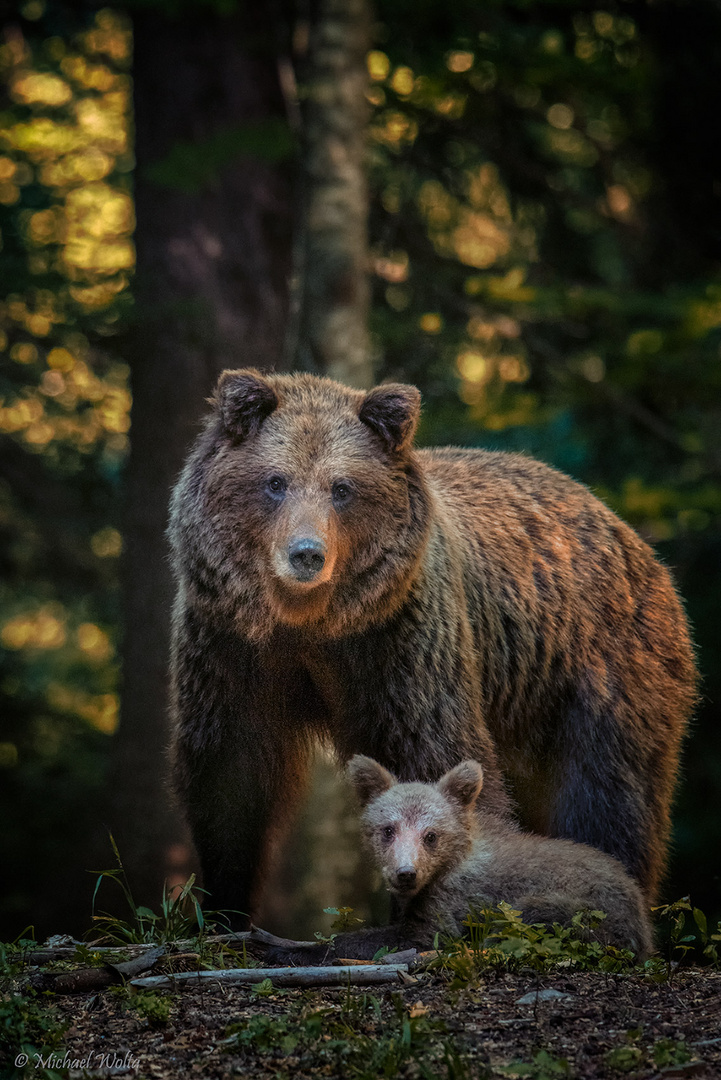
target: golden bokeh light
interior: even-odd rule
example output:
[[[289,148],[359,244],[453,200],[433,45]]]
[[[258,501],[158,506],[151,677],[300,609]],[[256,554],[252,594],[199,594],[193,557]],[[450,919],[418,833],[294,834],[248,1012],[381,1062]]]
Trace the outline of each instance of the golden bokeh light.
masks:
[[[457,355],[456,366],[463,379],[470,383],[481,383],[487,381],[492,373],[492,360],[477,349],[465,348]]]
[[[57,107],[67,104],[72,98],[72,90],[66,82],[57,76],[50,73],[38,72],[20,72],[11,82],[9,87],[11,95],[18,102],[27,105],[41,105]]]
[[[67,635],[65,613],[58,604],[44,606],[36,611],[16,615],[5,623],[0,630],[0,640],[5,647],[14,651],[25,649],[48,650],[57,650],[65,644]]]
[[[419,326],[424,333],[433,335],[441,333],[443,326],[443,319],[440,313],[434,312],[426,312],[419,318]]]
[[[119,700],[117,695],[108,693],[92,695],[58,683],[52,682],[48,687],[46,696],[49,704],[58,711],[77,716],[102,733],[110,735],[116,730],[119,718]]]
[[[462,73],[470,70],[473,66],[475,58],[473,52],[463,51],[456,51],[449,54],[446,59],[446,64],[449,70],[454,73]]]
[[[381,82],[387,78],[390,72],[391,64],[389,58],[385,53],[378,51],[371,51],[367,57],[367,66],[370,78],[375,81]]]
[[[391,88],[400,96],[409,96],[412,92],[414,88],[414,73],[409,67],[398,67],[393,74],[391,81]]]
[[[97,662],[105,662],[114,654],[113,646],[107,633],[94,623],[83,623],[78,626],[75,636],[79,647],[86,656]]]
[[[561,130],[566,130],[570,129],[574,121],[574,112],[572,108],[566,104],[562,103],[555,103],[547,110],[547,121],[554,127]]]
[[[109,526],[100,530],[93,535],[90,542],[93,553],[99,558],[117,558],[122,554],[123,548],[123,543],[122,536],[118,530]]]

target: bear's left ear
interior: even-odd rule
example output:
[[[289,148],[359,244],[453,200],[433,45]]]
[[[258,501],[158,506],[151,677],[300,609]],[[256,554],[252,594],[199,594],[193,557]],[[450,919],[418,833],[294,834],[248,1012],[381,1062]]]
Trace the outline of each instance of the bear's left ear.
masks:
[[[258,430],[263,422],[277,407],[279,403],[276,393],[267,379],[255,369],[225,370],[220,377],[215,391],[214,402],[226,430],[231,436],[244,439]]]
[[[411,446],[420,415],[421,396],[417,388],[406,384],[386,384],[375,388],[368,393],[362,402],[359,413],[359,420],[368,426],[380,436],[392,452],[406,451]]]
[[[364,807],[375,798],[391,788],[396,782],[392,774],[373,759],[362,755],[355,755],[350,761],[347,767],[347,774],[354,788],[357,797],[362,807]]]
[[[461,763],[445,774],[437,784],[438,790],[445,796],[465,808],[471,807],[477,799],[483,784],[483,772],[481,766],[475,761],[469,760]]]

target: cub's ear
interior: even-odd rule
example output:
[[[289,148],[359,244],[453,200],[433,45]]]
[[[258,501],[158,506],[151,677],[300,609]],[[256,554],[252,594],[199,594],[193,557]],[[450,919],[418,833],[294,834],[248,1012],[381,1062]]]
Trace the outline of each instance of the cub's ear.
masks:
[[[416,387],[404,384],[386,384],[375,388],[366,395],[359,410],[359,420],[373,430],[381,437],[391,451],[400,452],[409,449],[412,443],[420,415],[421,396]]]
[[[375,798],[392,787],[396,782],[392,774],[373,759],[362,755],[356,755],[350,761],[347,767],[347,774],[354,788],[357,797],[362,807],[364,807]]]
[[[229,434],[237,438],[245,439],[259,429],[264,420],[277,408],[279,402],[275,392],[270,384],[262,374],[254,369],[224,370],[219,379],[213,401],[221,418],[224,427]]]
[[[446,797],[457,803],[463,808],[470,808],[476,801],[483,785],[483,772],[481,767],[476,761],[468,760],[461,763],[445,774],[437,784],[438,790]]]

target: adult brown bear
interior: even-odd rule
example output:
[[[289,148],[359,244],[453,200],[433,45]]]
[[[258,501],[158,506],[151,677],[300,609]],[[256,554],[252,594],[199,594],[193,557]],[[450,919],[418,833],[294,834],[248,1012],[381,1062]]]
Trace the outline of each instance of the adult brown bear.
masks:
[[[584,842],[618,857],[652,900],[663,870],[679,746],[695,698],[695,670],[685,616],[667,572],[642,540],[584,487],[539,462],[515,455],[476,450],[412,448],[421,399],[414,386],[382,385],[367,393],[308,375],[267,375],[244,369],[222,374],[208,421],[193,449],[172,498],[170,534],[178,583],[172,662],[175,786],[188,815],[212,905],[251,913],[272,837],[287,821],[304,789],[310,749],[317,738],[330,739],[343,761],[360,752],[374,758],[401,780],[434,781],[465,758],[483,762],[482,808],[506,817],[517,811],[522,823],[538,832]]]

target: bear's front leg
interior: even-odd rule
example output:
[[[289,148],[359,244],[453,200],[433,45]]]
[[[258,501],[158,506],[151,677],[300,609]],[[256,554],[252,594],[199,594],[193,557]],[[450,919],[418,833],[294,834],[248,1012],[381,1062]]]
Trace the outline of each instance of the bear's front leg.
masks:
[[[273,966],[325,966],[346,959],[371,961],[381,949],[392,949],[400,952],[409,949],[422,949],[430,944],[424,937],[418,937],[409,932],[400,922],[382,927],[368,928],[336,934],[331,943],[321,943],[302,946],[270,946],[263,960]]]
[[[257,903],[273,839],[282,830],[304,792],[307,778],[310,736],[299,703],[293,699],[293,684],[266,672],[259,651],[232,634],[207,626],[190,611],[177,625],[173,664],[172,707],[174,722],[173,755],[173,784],[186,814],[200,860],[208,910],[225,910],[233,926],[245,927]]]
[[[210,910],[224,912],[232,928],[245,928],[256,909],[268,864],[269,852],[277,835],[281,833],[305,788],[307,761],[305,746],[286,737],[283,745],[224,745],[199,753],[190,753],[182,744],[176,747],[176,788],[183,799],[194,842],[201,862],[203,887],[208,893],[203,905]]]

